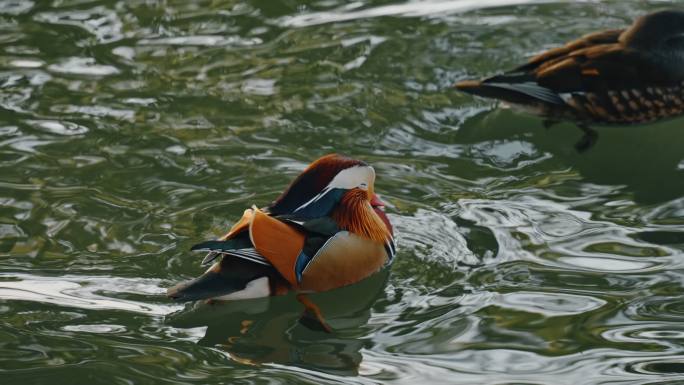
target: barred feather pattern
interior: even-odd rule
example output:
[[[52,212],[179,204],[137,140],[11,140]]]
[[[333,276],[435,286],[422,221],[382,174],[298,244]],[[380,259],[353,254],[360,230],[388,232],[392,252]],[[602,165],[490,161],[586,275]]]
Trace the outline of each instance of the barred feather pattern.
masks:
[[[676,116],[684,113],[684,82],[670,87],[660,86],[652,86],[639,89],[628,89],[616,91],[610,90],[599,93],[577,93],[564,95],[567,104],[582,116],[590,116],[593,120],[605,122],[626,124],[633,123],[643,123]]]
[[[370,204],[369,195],[367,191],[359,189],[352,189],[343,196],[338,206],[332,213],[332,217],[337,223],[339,227],[357,235],[362,236],[383,244],[389,241],[391,238],[390,234],[385,224],[372,208]]]

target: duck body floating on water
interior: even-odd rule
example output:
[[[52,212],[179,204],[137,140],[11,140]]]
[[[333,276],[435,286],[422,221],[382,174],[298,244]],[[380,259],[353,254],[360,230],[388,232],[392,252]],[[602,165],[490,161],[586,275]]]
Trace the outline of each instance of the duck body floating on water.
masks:
[[[520,106],[553,120],[573,120],[590,135],[596,135],[587,127],[592,124],[630,124],[645,123],[678,116],[684,113],[684,10],[663,10],[640,17],[629,28],[595,32],[568,43],[561,47],[549,50],[531,58],[528,63],[506,73],[481,80],[467,80],[456,83],[455,87],[464,92],[480,96],[497,99]]]
[[[261,209],[255,207],[245,210],[241,219],[221,238],[194,245],[191,250],[208,252],[202,264],[213,264],[203,275],[190,281],[181,283],[168,289],[167,294],[170,298],[181,301],[190,301],[206,299],[224,301],[265,297],[296,291],[299,299],[307,308],[309,318],[319,322],[324,330],[330,330],[317,307],[305,294],[326,291],[355,283],[371,275],[392,262],[395,252],[392,227],[384,210],[384,205],[374,192],[375,170],[365,162],[331,153],[318,159],[308,166],[272,204]]]

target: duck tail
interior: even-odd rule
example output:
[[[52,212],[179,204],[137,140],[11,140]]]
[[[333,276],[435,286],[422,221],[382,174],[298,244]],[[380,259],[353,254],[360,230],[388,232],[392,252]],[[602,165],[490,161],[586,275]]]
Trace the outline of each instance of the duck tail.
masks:
[[[543,103],[559,105],[565,104],[557,93],[532,81],[521,76],[512,76],[502,75],[482,80],[466,80],[458,82],[453,86],[458,90],[466,93],[483,97],[497,99],[516,104],[526,104]]]
[[[509,89],[499,87],[498,84],[489,84],[485,81],[477,80],[464,80],[456,83],[454,87],[458,90],[465,93],[482,97],[496,99],[514,103],[521,103],[528,102],[530,98],[524,95]]]

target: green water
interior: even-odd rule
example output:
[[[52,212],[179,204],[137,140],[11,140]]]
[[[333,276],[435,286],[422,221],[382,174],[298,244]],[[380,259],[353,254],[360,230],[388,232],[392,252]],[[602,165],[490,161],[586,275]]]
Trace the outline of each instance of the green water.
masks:
[[[569,123],[544,129],[542,121],[451,90],[454,81],[510,68],[534,53],[594,30],[624,26],[637,16],[669,2],[412,1],[166,1],[0,0],[0,382],[4,385],[63,384],[649,384],[684,384],[684,123],[682,119],[644,126],[600,128],[597,146],[579,155],[572,146],[583,134]],[[314,296],[336,332],[329,335],[299,324],[302,308],[292,296],[220,306],[177,304],[164,298],[165,287],[200,274],[200,256],[186,252],[193,243],[221,234],[251,204],[268,204],[309,161],[334,150],[369,161],[377,171],[376,191],[384,198],[398,237],[399,254],[391,270],[351,287]]]

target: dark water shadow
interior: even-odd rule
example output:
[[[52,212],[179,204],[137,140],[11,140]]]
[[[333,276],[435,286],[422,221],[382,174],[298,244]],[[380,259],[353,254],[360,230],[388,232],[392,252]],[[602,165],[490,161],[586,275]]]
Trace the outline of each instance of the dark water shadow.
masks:
[[[363,359],[360,350],[370,343],[365,337],[367,333],[366,325],[370,317],[372,305],[382,296],[389,274],[389,268],[354,285],[327,292],[310,295],[311,299],[318,305],[334,332],[328,333],[310,329],[299,322],[304,309],[293,295],[216,304],[196,304],[167,318],[166,322],[175,327],[184,328],[207,327],[205,334],[197,344],[219,348],[225,351],[235,361],[250,365],[273,363],[295,366],[337,375],[355,376]]]
[[[555,161],[573,168],[583,177],[584,181],[598,184],[622,186],[624,191],[632,194],[635,202],[643,204],[656,204],[684,197],[684,118],[677,119],[645,125],[625,126],[601,126],[593,127],[599,135],[595,145],[586,151],[580,153],[573,147],[584,133],[572,123],[564,122],[548,128],[544,128],[542,119],[506,109],[497,109],[481,113],[473,117],[464,125],[462,137],[469,142],[508,139],[521,139],[532,144],[539,153],[551,153]]]

